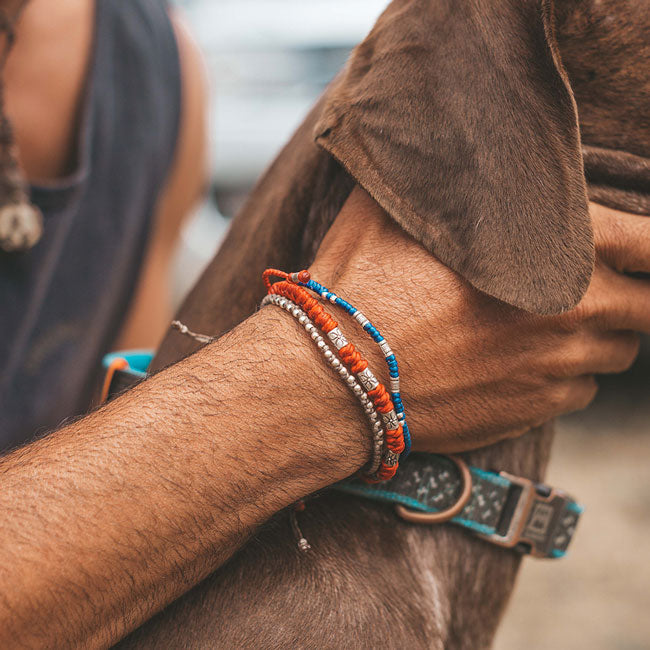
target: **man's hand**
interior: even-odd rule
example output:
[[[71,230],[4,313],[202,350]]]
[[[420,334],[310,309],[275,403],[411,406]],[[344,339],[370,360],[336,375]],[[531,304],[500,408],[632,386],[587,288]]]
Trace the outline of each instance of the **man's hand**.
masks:
[[[513,308],[476,290],[404,233],[362,189],[356,188],[325,239],[311,271],[313,276],[360,308],[384,334],[400,361],[403,397],[416,451],[456,452],[483,446],[506,437],[519,435],[557,415],[586,407],[596,394],[595,374],[625,371],[633,362],[639,350],[639,338],[631,331],[650,332],[650,282],[623,276],[624,271],[650,271],[650,220],[592,205],[598,260],[590,288],[578,308],[556,317],[538,316]],[[384,363],[371,341],[361,335],[355,323],[340,319],[341,326],[370,359],[374,371],[384,373]]]

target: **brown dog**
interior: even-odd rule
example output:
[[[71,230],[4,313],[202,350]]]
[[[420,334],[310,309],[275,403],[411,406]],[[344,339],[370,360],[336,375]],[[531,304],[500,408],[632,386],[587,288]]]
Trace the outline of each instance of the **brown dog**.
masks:
[[[646,0],[563,0],[554,7],[549,0],[394,0],[254,191],[220,251],[182,309],[181,318],[195,330],[221,335],[255,310],[264,292],[259,277],[266,266],[295,270],[309,265],[321,240],[356,182],[363,186],[401,226],[477,288],[513,305],[542,314],[558,313],[577,304],[589,282],[595,260],[587,198],[630,212],[650,214],[650,3]],[[390,508],[332,494],[315,501],[302,518],[306,535],[318,545],[314,552],[301,556],[281,515],[218,572],[127,639],[124,647],[325,648],[426,648],[481,649],[489,646],[513,585],[519,561],[514,553],[493,547],[451,527],[419,528],[397,521]],[[541,479],[548,457],[552,435],[550,424],[526,436],[470,455],[471,463]],[[171,332],[155,364],[159,368],[193,351],[188,341]],[[242,297],[236,304],[225,298],[233,293]]]

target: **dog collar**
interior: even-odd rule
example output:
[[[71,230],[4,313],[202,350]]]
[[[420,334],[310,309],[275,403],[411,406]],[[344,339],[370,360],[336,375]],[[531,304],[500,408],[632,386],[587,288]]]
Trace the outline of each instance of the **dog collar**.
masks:
[[[372,485],[353,479],[334,485],[332,489],[365,498],[394,505],[397,515],[406,521],[416,524],[454,524],[491,543],[539,558],[560,558],[565,555],[583,510],[569,495],[553,487],[504,472],[494,472],[467,465],[460,457],[432,454],[412,453],[400,466],[398,474],[388,481]],[[149,351],[131,351],[107,355],[104,359],[105,378],[102,393],[102,401],[124,390],[146,377],[153,353]]]
[[[335,490],[394,505],[398,516],[407,521],[418,524],[431,524],[450,523],[461,527],[491,543],[540,558],[560,558],[565,555],[583,510],[570,496],[558,489],[504,472],[498,473],[468,466],[461,458],[431,454],[413,453],[401,466],[395,478],[383,483],[370,485],[352,479],[334,486]]]

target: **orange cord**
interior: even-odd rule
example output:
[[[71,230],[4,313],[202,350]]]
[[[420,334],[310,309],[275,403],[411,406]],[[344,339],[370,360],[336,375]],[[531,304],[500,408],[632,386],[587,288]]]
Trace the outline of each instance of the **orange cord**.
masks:
[[[323,308],[318,301],[314,298],[303,288],[288,281],[282,281],[269,286],[269,294],[280,295],[290,299],[295,303],[300,305],[310,318],[323,332],[328,333],[339,325]],[[278,273],[274,271],[273,274]]]
[[[270,278],[273,277],[281,278],[287,282],[290,278],[288,273],[275,269],[267,269],[263,272],[262,277],[263,281],[267,290],[271,290],[272,284]]]
[[[339,325],[322,306],[303,288],[295,284],[292,279],[292,275],[275,269],[267,269],[262,276],[269,294],[284,296],[299,305],[307,314],[312,321],[326,334]],[[368,363],[352,343],[348,344],[339,350],[340,357],[346,366],[354,375],[368,368]],[[385,387],[380,382],[377,387],[367,393],[380,413],[386,414],[394,410],[394,405]],[[400,423],[397,429],[386,430],[386,445],[389,450],[397,454],[401,454],[405,448],[403,427]],[[375,477],[363,476],[364,480],[370,483],[387,481],[397,473],[398,465],[386,465],[383,461]],[[310,274],[302,270],[299,274],[295,274],[301,282]],[[284,278],[281,282],[271,283],[270,277]]]
[[[339,354],[344,362],[355,375],[361,372],[368,367],[368,362],[362,358],[358,350],[350,343],[339,350]]]
[[[115,358],[110,364],[106,372],[100,396],[100,405],[106,402],[108,398],[111,384],[116,371],[126,369],[129,364],[124,358]]]

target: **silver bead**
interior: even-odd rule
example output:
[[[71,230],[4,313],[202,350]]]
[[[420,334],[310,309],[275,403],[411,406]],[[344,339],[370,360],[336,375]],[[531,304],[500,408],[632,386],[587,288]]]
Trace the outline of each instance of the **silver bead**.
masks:
[[[391,378],[390,383],[390,388],[392,393],[400,393],[400,383],[399,378]]]
[[[369,321],[362,312],[358,311],[357,311],[354,316],[355,320],[357,320],[362,327],[365,327],[369,322]]]
[[[366,369],[358,373],[357,377],[360,383],[366,391],[374,390],[380,384],[368,367]]]
[[[346,346],[348,342],[338,326],[327,333],[329,339],[331,340],[335,347],[339,350]]]
[[[388,466],[393,466],[397,464],[399,460],[400,455],[390,450],[386,450],[384,454],[384,463]]]
[[[399,424],[399,420],[398,420],[396,412],[393,410],[386,414],[382,414],[382,418],[385,424],[387,429],[394,430],[398,428]]]
[[[384,355],[384,357],[388,357],[392,355],[393,353],[388,343],[385,340],[379,343],[379,345],[381,350]]]
[[[382,423],[373,404],[368,397],[362,386],[340,361],[328,346],[325,339],[311,321],[306,313],[291,301],[274,294],[263,299],[262,304],[275,304],[281,306],[295,317],[314,341],[332,367],[348,385],[351,390],[358,398],[371,425],[373,436],[373,455],[367,471],[371,476],[375,475],[381,461],[383,448],[383,432]],[[341,331],[335,328],[334,335],[329,337],[339,349],[348,343]],[[371,384],[374,377],[371,373],[364,371],[365,380]],[[300,546],[304,551],[310,547],[304,538],[299,541]],[[374,381],[375,385],[379,382]]]

